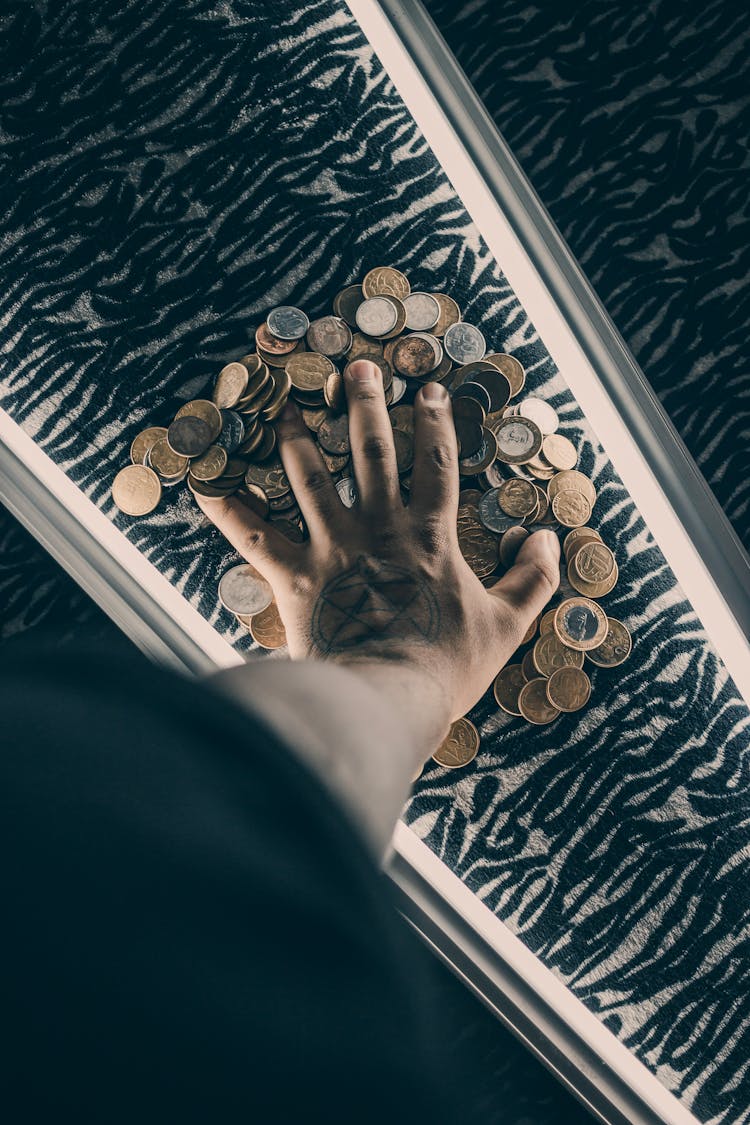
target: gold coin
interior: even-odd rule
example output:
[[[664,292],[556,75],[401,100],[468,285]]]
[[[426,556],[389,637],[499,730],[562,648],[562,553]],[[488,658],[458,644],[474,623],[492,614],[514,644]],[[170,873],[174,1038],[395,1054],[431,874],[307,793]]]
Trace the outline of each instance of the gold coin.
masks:
[[[362,293],[365,300],[378,296],[391,296],[403,301],[411,292],[410,283],[404,274],[392,267],[382,266],[370,270],[365,276],[362,283]]]
[[[323,421],[329,416],[327,408],[303,408],[301,412],[304,420],[308,428],[314,432],[318,430]]]
[[[132,516],[142,516],[150,513],[156,508],[161,497],[161,484],[157,475],[152,469],[142,465],[130,465],[119,471],[114,479],[112,487],[112,496],[115,504],[124,514]]]
[[[242,356],[238,362],[246,367],[250,378],[256,375],[262,365],[261,358],[255,353],[251,353],[243,357]]]
[[[609,668],[618,666],[628,659],[632,650],[632,637],[624,624],[615,618],[607,617],[608,630],[605,639],[597,648],[586,652],[586,658],[598,667]]]
[[[513,356],[503,353],[494,353],[485,356],[483,361],[492,365],[508,379],[511,389],[511,398],[516,396],[524,387],[526,378],[525,371],[520,362]]]
[[[289,361],[293,355],[308,350],[304,340],[295,341],[292,351],[283,355],[275,355],[267,352],[259,346],[258,351],[259,356],[266,365],[278,369],[286,369]]]
[[[552,467],[560,471],[574,469],[579,457],[575,447],[571,441],[562,435],[554,433],[544,437],[542,448],[543,454]]]
[[[206,482],[198,480],[188,473],[187,480],[188,489],[194,494],[210,498],[224,498],[236,492],[242,482],[241,478],[225,482],[221,478],[214,482]]]
[[[540,523],[554,523],[554,517],[550,510],[549,502],[546,491],[539,485],[534,482],[534,486],[539,502],[539,509],[535,517],[535,522]]]
[[[590,519],[592,508],[588,498],[581,492],[571,489],[565,489],[556,492],[551,501],[552,511],[556,519],[562,526],[571,528],[583,526]]]
[[[605,639],[608,627],[606,614],[597,603],[585,597],[576,597],[564,600],[557,608],[553,620],[554,632],[563,644],[578,651],[587,651],[598,647]]]
[[[578,577],[588,583],[597,584],[605,581],[610,578],[616,566],[614,554],[603,542],[584,542],[576,552],[569,570],[575,572]]]
[[[585,672],[580,667],[566,666],[555,671],[546,682],[547,699],[552,706],[564,712],[575,712],[585,706],[591,695],[591,682]]]
[[[248,488],[255,484],[259,485],[270,500],[287,495],[291,490],[291,486],[281,461],[277,458],[271,462],[264,464],[251,464],[246,467],[245,482]]]
[[[615,588],[619,579],[619,569],[615,563],[613,571],[608,578],[596,583],[587,582],[580,578],[575,568],[577,553],[573,559],[572,564],[568,567],[567,574],[568,581],[572,587],[587,598],[596,599],[606,596]]]
[[[505,568],[509,568],[513,565],[523,543],[529,536],[529,532],[520,525],[508,529],[501,537],[499,549],[499,558],[501,563]]]
[[[558,493],[564,490],[574,490],[582,493],[589,500],[592,510],[596,502],[597,494],[592,482],[582,473],[576,470],[570,470],[556,473],[548,484],[548,495],[551,502]]]
[[[539,637],[532,650],[533,662],[538,673],[546,677],[551,676],[556,670],[566,667],[582,668],[584,660],[583,652],[576,651],[563,644],[554,632],[547,631]]]
[[[272,425],[263,423],[262,439],[260,444],[254,453],[254,458],[258,461],[263,461],[269,457],[275,451],[277,444],[277,435],[275,430]]]
[[[474,725],[469,719],[462,717],[451,724],[449,734],[432,756],[433,760],[446,768],[461,768],[470,763],[476,756],[480,743],[479,733]]]
[[[280,616],[275,600],[264,610],[251,616],[249,628],[253,639],[262,647],[269,650],[281,648],[287,643],[286,631]]]
[[[329,453],[339,456],[351,453],[349,430],[349,419],[347,414],[330,415],[321,425],[317,433],[318,442],[323,449]]]
[[[165,437],[158,440],[153,446],[149,454],[150,467],[162,478],[170,479],[179,476],[187,470],[190,464],[190,459],[173,451]]]
[[[293,355],[287,364],[286,371],[294,387],[301,391],[322,391],[327,377],[335,370],[335,366],[330,358],[315,352],[301,352]]]
[[[374,352],[384,356],[384,346],[380,340],[360,332],[354,332],[351,346],[346,354],[347,361],[350,362],[364,355]],[[396,341],[392,340],[386,347],[391,345],[395,347]],[[390,363],[390,355],[385,357]]]
[[[187,417],[197,418],[205,422],[209,428],[211,436],[211,442],[215,441],[223,429],[223,420],[219,408],[211,401],[198,399],[187,402],[176,413],[175,420]]]
[[[539,674],[533,662],[533,649],[526,652],[522,660],[521,665],[522,672],[526,681],[529,682],[538,677]]]
[[[414,435],[415,431],[415,415],[414,406],[407,404],[398,404],[389,411],[389,417],[392,427]]]
[[[459,506],[458,510],[457,525],[459,548],[465,560],[477,577],[481,578],[490,574],[496,569],[499,560],[498,541],[488,533],[479,521],[476,508],[472,506]]]
[[[498,493],[498,502],[503,511],[510,516],[520,518],[532,513],[538,507],[538,498],[533,484],[520,478],[514,478],[504,482],[500,487]]]
[[[541,636],[542,635],[554,632],[553,625],[553,619],[557,608],[552,608],[544,613],[541,619],[539,627]]]
[[[334,315],[341,318],[352,328],[356,327],[356,310],[365,298],[361,284],[355,284],[347,287],[335,296],[333,302]]]
[[[596,541],[601,541],[601,537],[597,530],[590,527],[577,527],[568,532],[563,541],[563,550],[566,556],[573,546],[573,545],[579,542]]]
[[[291,381],[288,372],[284,370],[275,370],[272,375],[273,387],[270,398],[262,407],[262,419],[269,421],[278,416],[284,408],[291,389]]]
[[[504,666],[496,676],[493,687],[495,700],[500,708],[509,714],[519,716],[521,714],[518,704],[519,694],[526,682],[520,663]]]
[[[260,447],[265,438],[265,433],[262,424],[258,418],[257,423],[251,431],[246,433],[245,441],[234,451],[239,455],[248,457],[253,456]]]
[[[519,695],[519,708],[522,716],[528,721],[536,725],[545,725],[553,721],[559,716],[560,710],[552,705],[549,701],[546,693],[547,681],[543,676],[531,680],[523,687]]]
[[[217,445],[212,445],[202,456],[192,461],[189,469],[195,479],[203,481],[212,481],[223,475],[228,463],[228,455],[225,449]]]
[[[245,393],[250,373],[245,365],[239,362],[232,362],[221,369],[216,379],[212,395],[213,403],[220,409],[229,409],[235,406]]]
[[[442,337],[450,326],[461,320],[461,311],[454,299],[443,293],[429,293],[438,303],[440,310],[440,314],[438,322],[431,330],[431,334],[437,337]]]
[[[347,400],[344,382],[344,378],[340,371],[334,370],[326,379],[324,386],[324,395],[326,403],[330,409],[338,413],[344,412],[347,407]]]
[[[131,444],[130,453],[132,464],[141,465],[145,464],[148,455],[156,442],[161,439],[166,438],[167,431],[165,427],[149,427],[138,434]]]

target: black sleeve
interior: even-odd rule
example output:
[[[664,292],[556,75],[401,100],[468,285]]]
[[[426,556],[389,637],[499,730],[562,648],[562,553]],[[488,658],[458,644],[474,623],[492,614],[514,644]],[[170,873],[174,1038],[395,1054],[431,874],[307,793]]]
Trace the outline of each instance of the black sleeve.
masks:
[[[3,867],[3,1021],[10,1038],[2,1061],[13,1121],[39,1122],[344,1122],[348,1125],[406,1121],[421,1113],[433,1124],[458,1119],[448,1106],[438,1024],[427,997],[427,956],[396,914],[383,877],[329,794],[270,730],[215,693],[138,659],[114,661],[101,652],[65,657],[8,647],[0,671]]]

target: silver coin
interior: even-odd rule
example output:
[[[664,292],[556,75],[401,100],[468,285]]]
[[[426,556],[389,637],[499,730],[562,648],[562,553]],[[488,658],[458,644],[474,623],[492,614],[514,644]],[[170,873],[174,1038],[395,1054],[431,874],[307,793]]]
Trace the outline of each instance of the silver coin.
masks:
[[[422,292],[413,292],[402,301],[406,312],[406,322],[405,327],[413,331],[428,331],[435,326],[440,318],[440,305],[432,295]]]
[[[434,370],[442,361],[444,353],[442,344],[438,338],[426,332],[418,331],[410,333],[410,335],[416,337],[426,340],[432,347],[435,358]]]
[[[358,329],[367,335],[376,336],[384,336],[395,328],[398,321],[398,313],[396,307],[387,297],[377,296],[363,301],[356,310],[355,317]]]
[[[343,503],[347,508],[351,508],[356,502],[358,498],[358,493],[355,481],[350,477],[346,477],[336,482],[336,490]]]
[[[508,515],[499,507],[498,498],[500,491],[499,487],[493,487],[482,495],[479,502],[478,511],[480,521],[485,528],[496,534],[503,534],[512,527],[519,526],[519,519]]]
[[[486,344],[484,336],[478,328],[468,322],[460,321],[450,326],[446,331],[443,338],[444,347],[449,356],[457,363],[461,365],[480,361],[486,353]]]
[[[231,612],[249,615],[259,613],[270,605],[273,599],[273,592],[270,585],[250,563],[243,563],[227,571],[220,580],[218,590],[219,598],[223,606]]]
[[[235,411],[227,409],[221,409],[223,427],[215,443],[223,448],[231,455],[241,445],[245,435],[245,423],[240,414]]]
[[[304,337],[310,325],[307,315],[301,309],[291,306],[280,306],[269,312],[266,321],[269,331],[280,340],[298,340]]]
[[[528,397],[518,404],[516,412],[519,416],[526,418],[536,423],[544,436],[557,432],[559,424],[559,417],[553,407],[548,403],[536,397]]]
[[[180,456],[196,457],[204,453],[212,442],[212,430],[208,423],[202,419],[191,415],[186,415],[174,420],[169,427],[167,433],[167,441],[170,448]]]
[[[393,395],[390,405],[394,405],[399,402],[406,392],[407,388],[407,385],[405,380],[399,376],[394,374],[392,381]]]
[[[307,344],[311,351],[319,353],[331,358],[340,358],[348,351],[352,344],[352,332],[346,321],[339,317],[328,315],[311,322],[306,335]]]

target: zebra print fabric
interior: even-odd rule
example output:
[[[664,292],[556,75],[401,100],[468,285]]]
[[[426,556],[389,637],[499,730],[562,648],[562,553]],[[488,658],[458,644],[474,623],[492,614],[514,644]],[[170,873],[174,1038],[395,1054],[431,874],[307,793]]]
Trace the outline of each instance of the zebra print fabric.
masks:
[[[237,558],[212,528],[206,528],[185,487],[174,488],[152,516],[135,522],[114,511],[110,485],[138,429],[170,419],[181,402],[205,390],[220,364],[247,351],[266,309],[284,300],[318,316],[338,289],[381,262],[402,267],[415,287],[450,291],[495,348],[514,352],[528,370],[528,387],[553,403],[600,495],[593,521],[616,554],[621,581],[604,606],[636,635],[632,660],[615,674],[595,669],[589,709],[534,730],[500,713],[486,696],[471,715],[482,730],[482,748],[473,766],[459,775],[428,767],[403,813],[407,823],[657,1076],[705,1121],[750,1121],[750,944],[747,927],[749,715],[651,536],[513,293],[342,1],[312,0],[291,13],[284,3],[141,0],[42,0],[4,8],[2,29],[3,221],[0,233],[2,405],[224,637],[245,652],[254,647],[217,603],[218,575]]]

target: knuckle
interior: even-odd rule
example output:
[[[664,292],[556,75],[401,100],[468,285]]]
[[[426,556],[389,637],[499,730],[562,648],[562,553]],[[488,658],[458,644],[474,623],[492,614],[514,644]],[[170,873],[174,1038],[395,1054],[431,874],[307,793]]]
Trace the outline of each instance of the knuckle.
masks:
[[[455,455],[454,449],[446,439],[441,441],[433,441],[430,445],[427,451],[428,458],[431,464],[435,469],[442,470],[449,468],[452,465]]]
[[[309,493],[320,493],[328,489],[331,484],[331,477],[327,470],[323,468],[311,468],[304,474],[303,485],[305,490]]]
[[[243,532],[243,549],[252,553],[258,553],[266,549],[267,537],[265,529],[260,527],[248,527]]]
[[[383,396],[382,391],[378,388],[374,386],[360,386],[352,389],[350,396],[354,401],[362,403],[374,403],[379,401]]]
[[[362,451],[365,457],[373,461],[382,462],[390,457],[392,450],[392,442],[382,435],[371,433],[365,436],[362,443]]]

